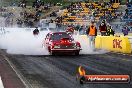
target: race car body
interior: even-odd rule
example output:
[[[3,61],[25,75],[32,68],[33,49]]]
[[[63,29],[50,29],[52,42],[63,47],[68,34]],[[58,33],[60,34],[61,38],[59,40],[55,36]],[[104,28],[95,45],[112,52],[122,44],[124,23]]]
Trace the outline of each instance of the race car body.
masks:
[[[55,32],[53,33],[48,33],[46,36],[45,40],[44,41],[44,45],[48,50],[51,55],[54,55],[56,53],[70,53],[68,54],[74,53],[75,55],[79,55],[79,53],[81,49],[80,43],[79,42],[75,42],[73,38],[71,37],[73,36],[65,32]]]

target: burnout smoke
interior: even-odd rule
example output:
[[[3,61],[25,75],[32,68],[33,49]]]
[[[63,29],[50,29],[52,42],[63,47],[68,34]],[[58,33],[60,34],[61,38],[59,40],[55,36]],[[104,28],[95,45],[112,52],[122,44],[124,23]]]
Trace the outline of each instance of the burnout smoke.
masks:
[[[14,28],[16,29],[6,29],[6,31],[9,31],[5,34],[2,34],[0,38],[0,48],[2,49],[6,49],[7,51],[7,53],[13,54],[17,54],[32,55],[48,55],[48,52],[43,48],[42,47],[42,42],[45,37],[45,35],[49,32],[47,31],[41,32],[40,35],[36,36],[35,37],[32,33],[32,30],[28,29],[26,30],[18,28]]]
[[[79,35],[75,35],[73,36],[76,41],[80,42],[82,50],[81,50],[80,54],[103,54],[107,52],[108,51],[102,50],[93,51],[93,47],[92,49],[89,44],[89,40],[87,36],[86,38],[85,34],[84,37],[82,37]],[[82,34],[82,36],[83,36],[83,35]]]
[[[18,28],[5,28],[6,33],[4,35],[4,33],[0,35],[0,48],[2,49],[6,49],[7,53],[12,54],[16,54],[31,55],[47,55],[49,54],[47,50],[44,48],[42,48],[43,41],[46,35],[49,31],[40,31],[40,34],[36,36],[34,36],[32,32],[33,30],[34,29]],[[89,47],[87,42],[83,42],[86,40],[78,38],[78,36],[74,36],[75,40],[79,41],[81,44],[83,50],[79,53],[82,54],[100,54],[105,53],[104,51],[94,52],[92,51],[90,47]]]

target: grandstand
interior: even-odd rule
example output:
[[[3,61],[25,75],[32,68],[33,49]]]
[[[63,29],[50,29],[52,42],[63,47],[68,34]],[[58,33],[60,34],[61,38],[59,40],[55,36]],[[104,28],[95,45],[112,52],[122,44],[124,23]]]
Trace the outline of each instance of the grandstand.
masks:
[[[109,4],[107,7],[103,5],[105,4],[103,3],[95,3],[97,2],[89,3],[85,2],[81,2],[79,3],[75,3],[69,6],[67,7],[69,8],[64,9],[62,14],[60,15],[63,16],[63,21],[62,21],[64,25],[71,24],[77,24],[84,25],[88,25],[90,20],[91,15],[94,15],[95,19],[94,18],[95,22],[99,22],[99,20],[103,19],[107,19],[109,21],[117,17],[116,16],[115,12],[117,8],[118,10],[120,3]]]

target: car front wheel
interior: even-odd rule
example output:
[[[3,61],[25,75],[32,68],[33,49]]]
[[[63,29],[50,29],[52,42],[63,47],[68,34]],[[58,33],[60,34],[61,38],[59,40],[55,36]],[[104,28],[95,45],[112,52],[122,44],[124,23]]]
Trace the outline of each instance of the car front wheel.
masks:
[[[52,51],[50,51],[50,55],[54,56],[56,54]]]

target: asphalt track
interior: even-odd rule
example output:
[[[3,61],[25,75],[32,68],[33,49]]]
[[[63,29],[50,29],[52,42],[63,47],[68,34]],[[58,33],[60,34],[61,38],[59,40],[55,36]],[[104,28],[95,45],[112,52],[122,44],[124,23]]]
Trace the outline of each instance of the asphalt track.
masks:
[[[18,72],[21,77],[21,78],[25,83],[27,87],[28,88],[132,88],[132,81],[129,82],[131,83],[125,84],[88,84],[80,85],[76,80],[76,76],[77,70],[80,65],[84,67],[86,71],[87,74],[128,74],[132,79],[132,56],[128,55],[125,55],[112,53],[89,55],[81,55],[77,56],[69,55],[64,55],[48,56],[50,55],[43,56],[39,56],[15,55],[11,55],[4,52],[4,54],[7,58],[10,63],[12,63],[12,66],[14,66],[16,71]]]

